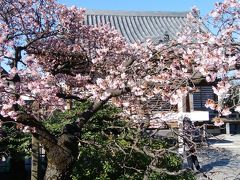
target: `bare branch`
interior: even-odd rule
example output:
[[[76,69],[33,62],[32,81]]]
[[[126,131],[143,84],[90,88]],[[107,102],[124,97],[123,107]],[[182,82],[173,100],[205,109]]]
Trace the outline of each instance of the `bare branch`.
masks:
[[[83,127],[84,124],[88,122],[97,111],[113,97],[114,97],[124,94],[128,92],[130,92],[130,88],[126,88],[124,89],[114,90],[110,91],[110,95],[104,100],[100,100],[92,104],[92,106],[90,106],[87,110],[82,113],[79,114],[80,118],[79,120],[80,120],[79,124],[80,128]]]
[[[162,174],[167,174],[173,176],[181,175],[182,174],[186,172],[190,172],[192,170],[188,169],[184,169],[177,171],[175,171],[171,172],[166,169],[162,168],[158,168],[155,166],[150,165],[149,168],[154,171]]]

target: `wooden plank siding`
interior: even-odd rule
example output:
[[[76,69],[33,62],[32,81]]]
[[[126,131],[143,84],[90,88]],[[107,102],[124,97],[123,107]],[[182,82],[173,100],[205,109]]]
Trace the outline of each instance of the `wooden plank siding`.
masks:
[[[205,107],[206,102],[209,98],[210,99],[216,100],[216,97],[213,92],[212,86],[197,86],[198,91],[193,93],[193,100],[194,110],[206,111],[210,111],[209,112],[210,119],[216,116],[216,112],[210,109]]]
[[[169,101],[167,101],[161,100],[163,99],[159,96],[156,96],[152,98],[148,101],[148,106],[151,110],[152,112],[167,111],[177,111],[177,106],[175,105],[171,105]]]

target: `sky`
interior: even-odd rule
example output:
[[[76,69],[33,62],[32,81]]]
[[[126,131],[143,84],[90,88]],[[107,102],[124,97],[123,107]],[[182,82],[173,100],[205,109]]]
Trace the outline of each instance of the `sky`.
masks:
[[[74,5],[78,7],[82,7],[88,9],[110,10],[125,10],[144,11],[190,11],[193,6],[197,6],[200,10],[202,16],[206,15],[214,6],[214,3],[221,0],[58,0],[59,3],[64,4],[68,6],[72,6]]]
[[[190,11],[193,6],[197,6],[199,10],[200,8],[201,16],[205,16],[214,7],[214,3],[218,1],[223,1],[221,0],[57,0],[59,3],[64,4],[68,6],[72,6],[74,5],[78,7],[82,7],[88,9],[109,10],[120,10],[141,11],[179,11],[177,12],[184,11]]]

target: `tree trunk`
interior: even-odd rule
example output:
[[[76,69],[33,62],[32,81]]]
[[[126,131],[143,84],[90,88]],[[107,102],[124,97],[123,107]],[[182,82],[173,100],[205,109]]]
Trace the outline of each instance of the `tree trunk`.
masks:
[[[46,171],[44,180],[70,180],[70,177],[72,169],[68,167],[69,168],[62,168],[58,167],[58,165],[52,163],[48,163],[47,165],[47,169]]]
[[[47,167],[45,175],[44,180],[71,180],[70,176],[74,167],[74,165],[76,161],[78,153],[78,142],[76,137],[69,134],[62,134],[58,139],[58,143],[54,145],[52,143],[47,146],[46,151],[47,163]]]

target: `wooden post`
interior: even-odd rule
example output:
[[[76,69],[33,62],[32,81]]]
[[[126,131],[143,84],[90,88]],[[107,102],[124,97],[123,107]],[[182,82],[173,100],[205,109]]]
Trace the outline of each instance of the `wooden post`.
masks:
[[[33,135],[32,136],[32,152],[31,159],[32,157],[31,162],[31,180],[39,180],[40,174],[40,170],[39,166],[40,168],[39,151],[39,142],[37,138]],[[31,106],[34,111],[38,112],[38,118],[40,118],[40,104],[37,102],[33,102]]]
[[[71,99],[67,99],[66,102],[66,110],[71,110],[72,108],[72,100]],[[66,88],[66,92],[69,96],[71,93],[71,86],[67,85]]]
[[[220,108],[221,110],[223,107],[223,97],[219,96],[218,97],[218,105]],[[230,134],[230,127],[229,123],[226,123],[226,134]],[[220,117],[220,115],[218,112],[218,117]],[[220,132],[221,134],[221,131]]]
[[[184,111],[185,113],[187,108],[186,105],[186,98],[187,100],[186,96],[182,96],[180,102],[178,104],[178,112],[180,115],[178,118],[178,128],[179,132],[178,132],[179,134],[178,139],[179,147],[178,151],[181,155],[182,154],[184,153],[184,149],[183,138],[181,136],[183,133],[183,117],[182,115]]]
[[[181,99],[178,104],[178,111],[179,113],[186,112],[187,109],[186,104],[187,103],[186,100],[187,99],[186,96],[182,96]]]
[[[179,154],[183,154],[184,153],[184,149],[183,138],[181,137],[183,133],[183,119],[184,118],[180,117],[178,119],[178,134],[179,132],[178,139],[179,146],[178,150]]]
[[[203,126],[202,137],[203,139],[201,140],[206,142],[206,135],[207,125],[205,124]]]
[[[32,135],[32,153],[31,168],[31,180],[38,180],[39,174],[39,143],[37,139]]]
[[[193,112],[194,110],[194,104],[193,97],[193,93],[189,93],[189,102],[190,112]]]
[[[226,124],[226,134],[228,134],[229,136],[230,132],[230,123],[228,121]]]

